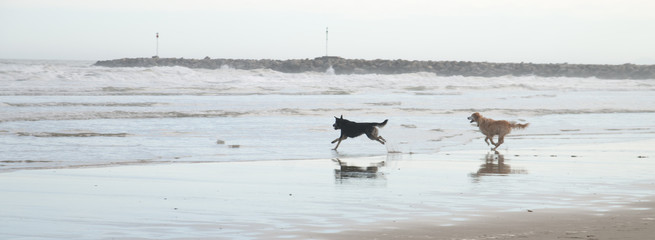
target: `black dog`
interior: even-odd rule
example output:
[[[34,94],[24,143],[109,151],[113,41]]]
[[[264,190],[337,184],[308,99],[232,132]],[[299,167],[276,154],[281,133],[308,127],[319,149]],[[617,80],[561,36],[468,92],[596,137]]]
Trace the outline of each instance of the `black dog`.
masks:
[[[377,141],[385,145],[386,140],[382,136],[378,136],[378,129],[375,127],[383,127],[387,124],[388,119],[381,123],[358,123],[344,119],[341,114],[341,118],[335,117],[335,122],[333,126],[335,130],[341,130],[340,137],[331,142],[332,144],[338,141],[337,146],[332,150],[337,150],[338,147],[342,140],[349,138],[347,137],[353,138],[357,137],[365,133],[369,139]]]

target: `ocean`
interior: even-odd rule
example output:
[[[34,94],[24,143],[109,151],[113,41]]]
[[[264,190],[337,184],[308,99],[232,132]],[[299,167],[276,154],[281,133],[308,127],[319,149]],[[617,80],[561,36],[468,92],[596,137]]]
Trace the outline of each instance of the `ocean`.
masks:
[[[91,61],[58,61],[0,60],[0,170],[83,167],[181,162],[211,162],[320,159],[378,156],[394,153],[433,153],[450,150],[460,150],[471,141],[482,142],[477,146],[482,151],[487,149],[477,128],[465,120],[472,112],[480,112],[487,117],[532,123],[529,129],[514,132],[500,149],[527,147],[513,145],[511,138],[533,138],[534,146],[584,141],[618,141],[648,139],[654,136],[655,96],[655,80],[604,80],[592,78],[548,78],[531,76],[481,77],[444,77],[429,73],[386,75],[369,74],[336,75],[327,68],[325,72],[283,73],[265,69],[253,70],[238,70],[225,67],[215,70],[166,67],[107,68],[94,66]],[[337,153],[330,142],[340,134],[332,128],[334,117],[342,117],[357,122],[389,122],[379,133],[389,141],[385,146],[362,137],[345,140]],[[595,139],[594,135],[610,135],[614,137]]]

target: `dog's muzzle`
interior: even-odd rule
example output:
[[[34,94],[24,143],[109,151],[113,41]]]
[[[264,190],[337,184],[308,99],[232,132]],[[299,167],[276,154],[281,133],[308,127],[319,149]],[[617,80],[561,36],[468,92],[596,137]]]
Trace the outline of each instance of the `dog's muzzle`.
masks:
[[[471,123],[475,122],[475,119],[473,117],[469,117],[466,119],[470,120],[470,124]]]
[[[336,124],[337,123],[333,124],[334,129],[337,130],[339,129],[338,125]]]

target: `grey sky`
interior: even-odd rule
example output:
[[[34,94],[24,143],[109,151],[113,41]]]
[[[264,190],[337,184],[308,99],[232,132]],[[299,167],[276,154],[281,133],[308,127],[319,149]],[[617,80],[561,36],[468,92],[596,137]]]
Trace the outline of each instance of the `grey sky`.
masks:
[[[325,54],[325,28],[329,27],[329,55],[361,59],[452,60],[461,61],[619,64],[624,63],[655,64],[655,1],[637,0],[604,1],[600,0],[462,0],[455,1],[427,0],[388,1],[384,0],[279,0],[263,1],[245,0],[223,1],[195,0],[173,1],[139,0],[58,1],[54,0],[0,0],[0,59],[48,59],[99,60],[129,57],[149,57],[155,54],[155,33],[160,32],[159,55],[163,57],[201,58],[208,56],[213,58],[288,59],[314,58]]]

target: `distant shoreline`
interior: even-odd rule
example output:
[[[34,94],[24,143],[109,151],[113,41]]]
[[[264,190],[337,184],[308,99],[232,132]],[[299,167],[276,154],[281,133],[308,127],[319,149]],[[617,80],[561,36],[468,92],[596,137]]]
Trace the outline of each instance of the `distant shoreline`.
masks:
[[[377,60],[346,59],[338,57],[320,57],[312,59],[275,60],[269,59],[254,60],[248,59],[211,59],[207,57],[203,59],[165,58],[129,58],[98,61],[93,65],[107,67],[144,67],[167,66],[179,66],[191,68],[216,69],[226,67],[243,70],[258,69],[267,69],[287,73],[316,72],[326,72],[331,66],[335,74],[398,74],[422,72],[434,73],[440,76],[471,76],[488,77],[511,76],[571,77],[595,77],[601,79],[655,79],[655,65],[642,65],[628,64],[614,65],[557,63],[551,64],[519,63],[502,63],[455,61],[420,61],[398,60]]]

